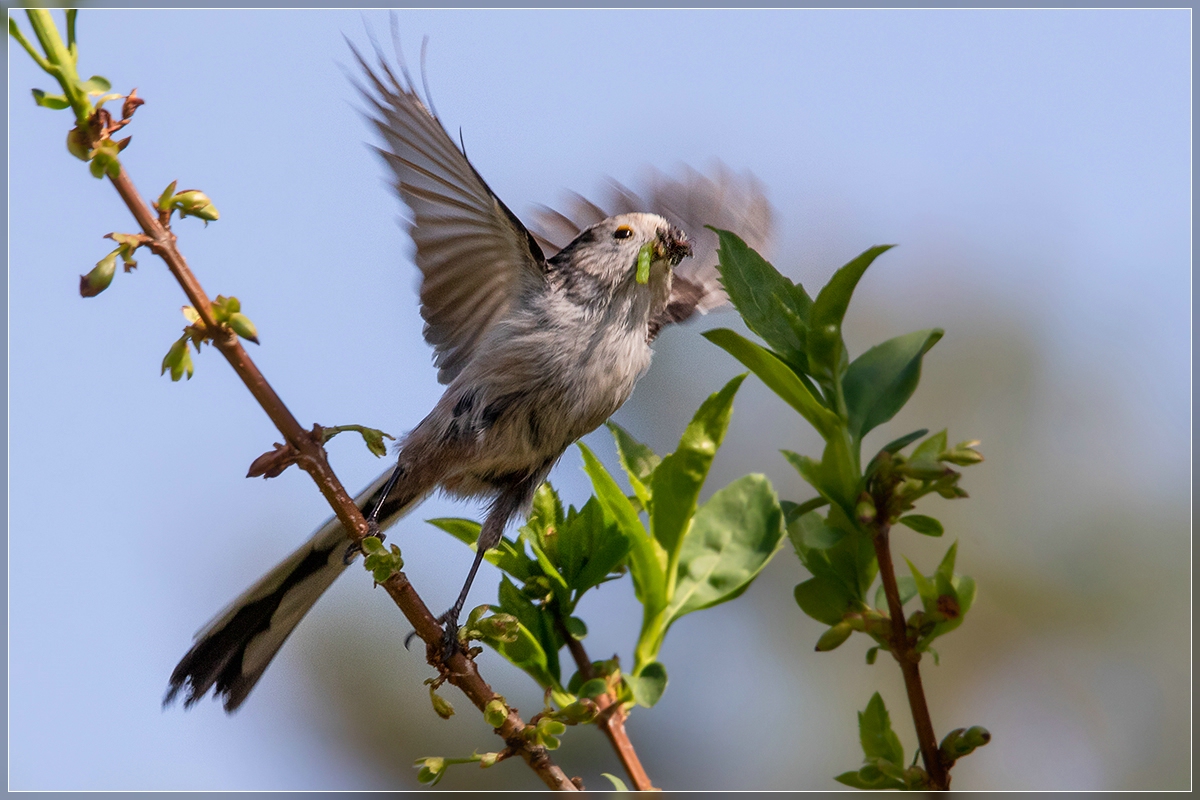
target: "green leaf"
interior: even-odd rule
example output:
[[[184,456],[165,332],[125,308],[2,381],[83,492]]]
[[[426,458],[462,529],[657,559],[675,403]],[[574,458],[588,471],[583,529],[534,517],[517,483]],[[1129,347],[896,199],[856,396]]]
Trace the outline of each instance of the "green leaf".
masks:
[[[807,353],[808,319],[812,302],[802,286],[794,284],[734,234],[720,229],[712,228],[717,233],[720,243],[718,253],[721,281],[733,304],[750,330],[759,336],[779,355],[801,372],[807,370]]]
[[[734,396],[745,378],[744,374],[729,381],[722,389],[705,400],[685,430],[676,450],[663,459],[651,476],[652,495],[656,498],[650,514],[650,531],[668,555],[668,570],[674,569],[681,539],[692,520],[700,492],[729,423]]]
[[[938,456],[946,449],[947,437],[947,430],[943,430],[929,437],[916,448],[909,459],[909,465],[918,468],[926,468],[936,471],[941,471]]]
[[[808,357],[810,374],[832,387],[844,372],[848,361],[841,333],[841,325],[853,292],[863,273],[878,256],[893,246],[887,245],[872,247],[839,269],[817,295],[809,317]]]
[[[667,611],[668,625],[688,613],[733,599],[744,591],[777,551],[783,540],[783,515],[773,488],[764,475],[747,475],[718,491],[697,512],[681,545],[674,591]]]
[[[850,364],[843,380],[843,388],[849,419],[849,430],[859,441],[872,429],[893,418],[913,394],[919,382],[923,355],[943,337],[942,329],[930,329],[896,337],[866,351]],[[896,452],[911,442],[905,442],[889,452]]]
[[[971,607],[976,593],[976,583],[972,577],[964,575],[955,576],[954,583],[954,587],[957,593],[960,610],[960,615],[965,615]]]
[[[511,641],[486,640],[488,644],[514,665],[526,672],[544,689],[561,689],[559,684],[557,648],[552,645],[549,650],[545,645],[549,638],[544,616],[541,611],[521,595],[520,590],[504,575],[499,590],[500,608],[518,619],[519,625],[516,638]]]
[[[189,380],[194,373],[194,366],[187,346],[188,339],[185,335],[174,343],[163,360],[160,374],[170,371],[171,381],[176,382],[185,377]]]
[[[568,586],[577,593],[581,593],[603,582],[624,560],[631,547],[630,538],[623,535],[596,498],[592,496],[578,514],[569,517],[559,528],[558,538],[559,568]]]
[[[602,773],[602,776],[609,780],[612,784],[615,791],[624,792],[628,792],[629,790],[626,784],[619,778],[609,773]]]
[[[637,511],[609,473],[585,444],[579,441],[578,446],[582,453],[585,471],[591,479],[596,497],[607,513],[614,521],[619,531],[628,539],[630,546],[628,560],[637,599],[645,606],[648,614],[654,614],[666,606],[665,552],[660,560],[661,547],[646,531],[639,520]]]
[[[928,433],[928,429],[920,429],[904,436],[898,438],[890,442],[881,449],[881,453],[885,451],[893,455],[897,453],[905,447]]]
[[[583,620],[577,617],[571,616],[564,619],[564,627],[571,636],[573,638],[580,641],[586,638],[588,631],[586,624]]]
[[[957,540],[949,548],[936,570],[936,574],[942,577],[945,581],[950,582],[953,577],[957,551]]]
[[[824,518],[815,512],[810,512],[801,516],[788,526],[788,533],[803,562],[806,556],[803,551],[814,550],[826,550],[838,544],[846,535],[845,531],[827,525]]]
[[[923,515],[912,514],[901,517],[898,522],[912,529],[917,532],[929,536],[938,537],[944,534],[944,529],[941,523],[934,518]]]
[[[827,556],[833,572],[851,589],[858,600],[865,602],[866,594],[873,583],[878,572],[878,565],[871,536],[858,531],[839,506],[832,505],[827,516],[827,525],[847,531],[847,536],[831,549],[822,552]]]
[[[892,729],[889,716],[880,694],[875,692],[866,709],[858,714],[861,746],[868,761],[878,758],[883,759],[903,769],[904,763],[904,751],[898,737]]]
[[[935,583],[923,575],[907,557],[905,559],[909,567],[918,594],[921,598],[924,610],[928,613],[936,611],[937,591]]]
[[[849,515],[853,514],[855,496],[854,485],[849,485],[849,475],[853,470],[853,465],[843,465],[842,469],[830,469],[830,464],[839,460],[839,455],[831,452],[833,448],[827,447],[826,452],[830,457],[821,461],[786,450],[780,451],[785,458],[813,488],[832,503],[841,506]]]
[[[358,432],[362,437],[369,451],[378,457],[383,457],[388,453],[384,438],[394,441],[394,437],[380,430],[359,425],[345,425],[322,428],[322,440],[325,444],[342,432]],[[188,311],[195,315],[195,310],[185,306],[185,316],[191,319]],[[218,308],[215,303],[214,309]],[[238,316],[235,311],[234,316]]]
[[[867,664],[872,665],[876,663],[877,657],[880,648],[879,646],[875,646],[868,649],[865,658]]]
[[[827,576],[816,576],[797,585],[794,591],[794,597],[801,610],[814,619],[828,625],[835,625],[841,622],[845,614],[856,607],[855,599],[842,582]]]
[[[841,426],[841,420],[817,399],[816,390],[808,380],[795,372],[775,354],[728,329],[717,329],[704,332],[703,336],[725,350],[756,374],[776,394],[800,413],[825,438],[832,437]]]
[[[665,668],[660,662],[654,661],[645,665],[637,676],[627,678],[637,704],[646,707],[653,707],[661,698],[667,686],[668,678]]]
[[[39,106],[55,110],[59,110],[67,108],[70,104],[67,98],[62,95],[50,95],[39,89],[33,89],[32,94],[36,104]]]
[[[101,94],[109,91],[112,87],[110,82],[105,78],[101,76],[93,76],[87,81],[81,83],[80,87],[85,93],[94,94]]]
[[[650,448],[637,440],[622,427],[610,421],[606,424],[614,438],[619,458],[628,476],[635,493],[644,508],[650,509],[651,494],[646,484],[651,474],[661,461],[660,457]]]
[[[541,573],[535,561],[528,556],[521,545],[504,536],[495,548],[488,551],[484,556],[485,560],[522,583]],[[481,527],[480,523],[471,520],[456,518],[427,519],[428,523],[444,531],[465,544],[475,549]]]
[[[882,774],[879,770],[875,769],[872,775],[873,781],[861,776],[864,770],[845,772],[833,778],[838,782],[853,788],[868,790],[901,789],[905,788],[904,784]]]

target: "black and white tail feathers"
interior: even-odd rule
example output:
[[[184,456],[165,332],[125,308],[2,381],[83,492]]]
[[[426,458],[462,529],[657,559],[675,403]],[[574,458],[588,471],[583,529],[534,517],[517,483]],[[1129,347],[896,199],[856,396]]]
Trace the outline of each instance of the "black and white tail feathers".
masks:
[[[186,691],[185,708],[193,705],[212,689],[215,697],[222,698],[226,712],[235,711],[246,698],[295,627],[337,577],[346,569],[345,555],[351,540],[336,517],[326,522],[300,547],[246,591],[196,635],[195,643],[172,673],[163,705],[173,702],[181,690]],[[403,503],[396,494],[381,509],[379,524],[381,529],[388,528],[424,498],[420,496]],[[390,468],[354,499],[360,509],[372,508],[390,473]]]

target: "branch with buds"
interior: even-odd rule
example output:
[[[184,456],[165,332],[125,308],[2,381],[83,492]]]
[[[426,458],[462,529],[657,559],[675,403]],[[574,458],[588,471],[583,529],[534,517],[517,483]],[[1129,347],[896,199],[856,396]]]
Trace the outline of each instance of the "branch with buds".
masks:
[[[49,11],[33,9],[26,13],[43,52],[37,52],[10,16],[10,33],[42,69],[55,78],[63,89],[62,96],[34,90],[35,103],[51,109],[72,109],[77,123],[66,138],[69,152],[88,163],[93,177],[109,179],[141,228],[141,233],[106,235],[119,245],[81,280],[81,295],[90,298],[105,290],[112,280],[118,255],[124,260],[126,272],[134,268],[133,252],[144,246],[162,259],[183,289],[190,305],[183,310],[189,325],[162,362],[174,381],[194,373],[187,346],[208,342],[224,356],[286,440],[290,463],[299,464],[312,478],[353,540],[360,543],[369,536],[367,522],[328,464],[323,445],[327,438],[320,428],[310,432],[301,426],[266,380],[239,342],[239,337],[257,342],[257,330],[242,313],[238,299],[220,296],[210,301],[179,250],[170,223],[172,215],[195,216],[209,223],[220,217],[207,195],[197,190],[177,191],[173,182],[152,207],[143,200],[117,155],[128,146],[130,139],[114,140],[112,135],[126,126],[143,100],[132,90],[128,95],[110,94],[111,83],[98,75],[82,82],[76,69],[75,10],[66,11],[67,43],[63,41]],[[442,627],[403,574],[398,553],[386,565],[375,559],[369,569],[427,645],[427,658],[442,680],[457,686],[482,713],[499,697],[479,674],[474,662],[459,652],[444,662],[441,657]],[[583,788],[554,764],[540,738],[538,724],[526,724],[515,710],[506,706],[502,717],[493,713],[489,720],[506,743],[505,754],[520,756],[550,788],[569,791]],[[123,98],[122,119],[114,120],[103,104]],[[345,426],[364,433],[365,439],[373,429]]]

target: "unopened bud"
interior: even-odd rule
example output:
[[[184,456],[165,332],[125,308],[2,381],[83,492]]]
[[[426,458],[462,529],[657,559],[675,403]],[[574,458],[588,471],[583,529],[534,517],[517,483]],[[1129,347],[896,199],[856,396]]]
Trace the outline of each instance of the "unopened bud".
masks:
[[[500,752],[490,752],[481,755],[479,761],[481,768],[488,768],[495,765],[500,759]]]
[[[443,719],[449,719],[454,713],[453,706],[446,700],[437,694],[432,684],[430,690],[431,701],[436,714]]]
[[[501,613],[479,620],[475,627],[482,638],[503,642],[511,642],[516,640],[519,634],[519,622],[514,616]]]
[[[564,708],[556,715],[562,720],[572,724],[583,724],[589,722],[595,717],[599,710],[597,705],[594,701],[585,698],[572,703]]]
[[[864,492],[860,497],[855,509],[856,518],[863,524],[868,524],[874,521],[877,512],[873,498],[868,493]]]
[[[827,652],[835,649],[845,642],[850,636],[854,630],[849,623],[844,621],[831,627],[821,636],[816,645],[815,650],[819,652]]]
[[[66,143],[68,151],[74,156],[80,160],[87,161],[89,157],[90,148],[87,143],[83,132],[80,128],[74,127],[68,134]]]
[[[179,209],[181,217],[195,216],[205,221],[216,221],[219,217],[219,213],[207,195],[198,190],[186,190],[175,195],[173,199],[175,206]]]
[[[928,788],[929,782],[929,777],[927,772],[920,766],[914,765],[904,770],[903,776],[906,786],[911,789],[917,789]]]
[[[554,750],[558,748],[561,743],[556,737],[564,733],[566,729],[565,724],[559,721],[549,717],[544,717],[537,722],[536,729],[537,737],[541,744],[550,750]]]
[[[495,697],[486,704],[484,711],[485,721],[493,728],[498,728],[502,726],[507,719],[509,710],[503,698]]]
[[[428,757],[430,758],[419,759],[415,762],[415,766],[419,767],[418,778],[419,783],[432,785],[436,783],[441,779],[445,772],[446,766],[445,759],[440,757]]]
[[[975,747],[980,747],[989,743],[991,738],[990,732],[981,726],[973,726],[964,732],[964,739]]]
[[[80,285],[80,294],[84,297],[94,297],[106,289],[111,283],[115,273],[118,249],[109,254],[99,261],[93,269],[88,274],[81,276]]]
[[[227,323],[234,332],[239,336],[256,344],[259,343],[257,336],[256,328],[249,318],[239,312],[230,315]]]
[[[972,440],[959,443],[955,447],[940,454],[939,460],[949,462],[961,466],[968,466],[982,462],[985,458],[974,448],[980,444],[979,440]]]

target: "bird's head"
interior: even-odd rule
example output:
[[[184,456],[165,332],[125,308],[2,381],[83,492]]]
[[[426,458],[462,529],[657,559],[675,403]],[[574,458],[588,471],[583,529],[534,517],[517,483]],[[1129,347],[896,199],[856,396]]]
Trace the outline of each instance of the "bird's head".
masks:
[[[586,229],[553,259],[558,265],[587,273],[601,283],[614,287],[625,284],[643,284],[662,286],[670,268],[692,254],[692,247],[684,233],[659,215],[647,213],[628,213],[607,218]]]

